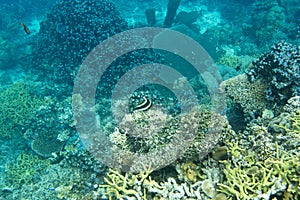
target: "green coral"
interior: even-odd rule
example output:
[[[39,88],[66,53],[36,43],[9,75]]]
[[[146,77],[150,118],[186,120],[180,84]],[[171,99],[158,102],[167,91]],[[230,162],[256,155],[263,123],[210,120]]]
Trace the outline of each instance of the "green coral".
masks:
[[[43,160],[36,156],[30,154],[24,153],[17,158],[16,162],[12,162],[8,164],[7,163],[6,170],[7,168],[6,178],[7,176],[6,182],[14,187],[20,187],[24,184],[29,184],[33,183],[37,180],[38,180],[41,175],[41,173],[46,171],[46,170],[50,165],[50,161],[48,160]]]
[[[0,93],[0,100],[1,98],[0,107],[0,138],[10,138],[15,137],[20,135],[22,129],[28,122],[34,111],[41,105],[42,105],[42,101],[35,95],[31,94],[27,86],[24,82],[17,82],[10,86]]]

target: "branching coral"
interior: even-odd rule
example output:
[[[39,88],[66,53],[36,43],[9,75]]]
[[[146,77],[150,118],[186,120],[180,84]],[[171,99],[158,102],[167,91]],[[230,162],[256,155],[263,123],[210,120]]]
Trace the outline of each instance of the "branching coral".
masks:
[[[106,183],[105,185],[100,186],[106,188],[107,192],[106,194],[112,199],[114,197],[118,199],[128,199],[147,200],[146,191],[144,187],[142,190],[142,186],[147,182],[147,184],[152,184],[157,182],[151,181],[151,178],[146,181],[146,179],[150,176],[148,175],[152,172],[150,169],[145,171],[138,174],[134,174],[126,173],[124,175],[120,172],[113,169],[109,169],[109,171],[104,179]]]
[[[36,95],[31,94],[29,89],[27,85],[23,82],[19,82],[12,85],[1,92],[0,97],[1,100],[0,105],[0,138],[9,138],[17,136],[20,136],[21,132],[21,128],[24,128],[29,122],[29,118],[31,118],[34,111],[43,104],[43,101],[39,99]]]
[[[7,165],[7,183],[15,187],[20,187],[24,184],[29,184],[33,183],[38,179],[42,172],[45,172],[46,170],[50,165],[50,164],[49,160],[43,160],[38,157],[39,156],[35,156],[28,154],[22,154],[17,158],[16,162],[12,162]]]
[[[240,162],[235,164],[231,161],[222,161],[225,165],[224,173],[226,177],[226,182],[218,184],[218,190],[223,193],[241,200],[244,199],[269,199],[271,195],[277,194],[281,192],[287,191],[292,194],[295,200],[299,197],[300,169],[299,171],[300,153],[295,154],[290,152],[280,152],[277,147],[275,157],[270,157],[263,161],[256,160],[255,156],[251,156],[251,153],[245,156],[243,160],[247,160],[246,157],[251,158],[252,161],[244,163]],[[236,147],[239,151],[240,148]]]

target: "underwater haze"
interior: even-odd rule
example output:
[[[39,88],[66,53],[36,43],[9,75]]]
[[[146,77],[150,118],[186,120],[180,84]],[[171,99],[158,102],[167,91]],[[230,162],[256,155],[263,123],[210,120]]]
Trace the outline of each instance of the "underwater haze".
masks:
[[[55,1],[9,0],[0,0],[0,177],[0,200],[163,200],[227,200],[295,200],[300,198],[300,0],[237,1],[205,0],[59,0]]]

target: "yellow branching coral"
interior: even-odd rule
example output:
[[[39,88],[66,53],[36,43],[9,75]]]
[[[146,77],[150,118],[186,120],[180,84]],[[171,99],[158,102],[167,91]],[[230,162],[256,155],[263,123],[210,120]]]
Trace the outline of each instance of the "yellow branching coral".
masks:
[[[107,192],[105,193],[110,197],[108,198],[113,199],[114,196],[116,199],[120,199],[124,198],[127,199],[134,198],[140,200],[145,200],[147,199],[146,194],[146,189],[142,187],[145,184],[147,184],[155,182],[150,179],[146,181],[146,180],[149,176],[149,174],[153,171],[149,169],[139,173],[139,174],[124,173],[124,174],[116,170],[110,168],[107,174],[104,178],[106,184],[100,186],[106,188]]]
[[[273,195],[279,192],[288,192],[296,200],[300,194],[300,154],[298,154],[287,152],[279,152],[277,147],[275,157],[270,157],[263,161],[250,162],[255,158],[250,154],[244,157],[251,161],[246,164],[238,163],[234,166],[232,162],[228,160],[226,161],[222,161],[225,165],[224,173],[226,178],[226,182],[218,185],[218,190],[223,193],[233,197],[239,200],[254,199],[269,199],[270,195]]]

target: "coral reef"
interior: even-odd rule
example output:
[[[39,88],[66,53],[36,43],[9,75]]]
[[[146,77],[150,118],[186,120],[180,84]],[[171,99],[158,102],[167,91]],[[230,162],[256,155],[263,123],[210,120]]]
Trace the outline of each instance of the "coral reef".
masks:
[[[45,157],[49,157],[53,155],[53,153],[55,153],[59,152],[62,148],[64,144],[64,141],[61,141],[57,139],[57,135],[52,132],[43,132],[41,130],[32,142],[31,145],[31,149],[35,152],[41,156]]]
[[[114,197],[118,199],[129,199],[146,200],[147,198],[145,189],[142,189],[142,186],[150,184],[156,184],[155,182],[151,181],[151,177],[148,176],[151,172],[151,170],[150,169],[140,173],[136,175],[128,173],[123,174],[119,172],[112,169],[109,169],[109,171],[104,179],[106,183],[106,185],[102,185],[99,187],[105,187],[107,190],[106,195],[108,195],[111,199]],[[146,179],[149,178],[148,180]]]
[[[129,28],[110,1],[86,0],[62,0],[57,2],[41,23],[39,33],[36,28],[39,18],[30,22],[32,16],[37,16],[44,12],[46,7],[35,13],[30,0],[6,3],[1,7],[0,32],[0,76],[1,81],[0,126],[0,199],[75,199],[89,200],[94,199],[159,200],[201,200],[294,199],[300,199],[300,97],[299,46],[279,41],[265,54],[258,56],[271,43],[277,42],[279,37],[295,44],[299,41],[299,0],[237,1],[212,1],[170,0],[165,25],[170,27],[174,22],[182,25],[172,28],[185,32],[212,52],[212,57],[219,59],[217,64],[224,79],[229,79],[222,83],[220,90],[228,95],[227,117],[213,111],[208,102],[212,100],[203,79],[192,71],[182,58],[158,50],[144,49],[130,52],[115,59],[99,81],[95,99],[96,120],[100,119],[104,134],[111,141],[115,169],[103,166],[97,158],[97,153],[107,155],[100,151],[108,146],[100,140],[89,152],[86,144],[96,139],[88,136],[89,142],[82,142],[74,126],[78,121],[73,120],[70,95],[72,91],[73,79],[80,64],[91,49],[111,36]],[[112,92],[122,76],[137,66],[153,62],[168,65],[182,73],[184,77],[167,81],[170,88],[183,91],[184,102],[181,106],[172,91],[149,84],[138,89],[129,97],[129,103],[122,100],[112,102]],[[143,25],[128,15],[127,10],[137,17],[139,12],[144,16],[144,8],[148,2],[120,0],[117,6],[134,28]],[[163,1],[149,9],[152,19],[147,22],[153,26],[163,24],[166,9],[162,8]],[[199,105],[189,113],[181,113],[181,108],[189,103],[190,94],[183,89],[189,83],[195,90]],[[159,78],[170,75],[156,65],[144,73]],[[27,70],[25,82],[19,82],[7,86],[15,81],[12,77],[20,77],[17,63]],[[144,111],[135,108],[143,98],[151,99],[151,107]],[[232,130],[230,123],[235,113],[244,127]],[[31,28],[31,34],[27,36],[19,25],[19,19]],[[79,95],[74,94],[74,111],[83,100]],[[129,77],[140,84],[145,82],[139,73]],[[36,8],[44,6],[55,3],[41,0]],[[248,61],[254,57],[260,57],[249,65]],[[90,118],[84,118],[83,123],[89,123]],[[93,134],[94,127],[87,126]],[[125,92],[127,86],[120,85]],[[114,103],[116,110],[111,111]],[[8,9],[11,3],[13,9]],[[176,18],[177,7],[179,13]]]
[[[193,112],[184,115],[180,118],[176,117],[172,117],[160,111],[155,110],[151,110],[144,112],[139,111],[125,116],[121,122],[119,127],[110,135],[110,139],[113,144],[124,151],[123,153],[119,152],[117,162],[126,163],[131,154],[136,153],[146,153],[150,154],[148,159],[147,164],[152,164],[156,166],[163,166],[163,162],[158,159],[163,159],[165,163],[171,163],[178,159],[185,161],[197,161],[207,155],[214,146],[221,138],[231,134],[233,132],[228,122],[225,117],[208,110],[196,108]],[[174,156],[170,157],[165,156],[163,152],[173,153],[184,147],[184,145],[189,145],[184,149],[182,149],[183,154],[176,158]],[[194,134],[187,137],[179,138],[178,133],[183,132],[186,134]],[[185,139],[185,144],[178,144],[177,140],[181,141]],[[133,163],[137,167],[142,166],[142,163]],[[149,123],[149,119],[157,119],[153,125],[154,122]],[[191,127],[197,127],[197,130],[190,130]],[[158,157],[161,153],[163,158]],[[188,140],[191,136],[193,140]],[[161,115],[160,119],[156,118]],[[173,157],[173,161],[169,160]]]
[[[105,194],[109,195],[110,199],[135,199],[139,200],[154,199],[195,199],[212,198],[216,195],[216,191],[211,180],[207,179],[202,181],[198,181],[192,184],[184,182],[179,182],[174,178],[170,176],[165,182],[159,182],[153,179],[151,175],[151,171],[147,170],[138,174],[133,174],[127,173],[123,174],[119,172],[109,168],[109,171],[104,179],[105,179],[106,184],[100,186],[106,188]]]
[[[246,70],[253,59],[251,56],[240,56],[233,54],[235,53],[228,50],[227,50],[224,55],[221,56],[217,62],[217,64],[222,65],[228,66],[233,68],[237,71],[242,71],[242,72],[246,71]]]
[[[298,149],[300,145],[299,128],[300,116],[298,110],[290,113],[282,113],[278,116],[274,116],[273,112],[269,110],[265,110],[261,117],[251,120],[244,131],[227,137],[224,142],[226,144],[228,156],[226,160],[220,160],[219,163],[223,163],[222,172],[225,176],[217,185],[217,190],[222,193],[227,195],[227,197],[237,199],[268,199],[272,198],[283,199],[298,199],[300,194],[299,163],[300,155]],[[292,104],[294,101],[290,101]]]
[[[300,110],[300,96],[295,96],[291,97],[290,99],[288,99],[287,103],[283,108],[284,111],[289,113],[293,112],[297,112],[295,111]]]
[[[20,199],[22,198],[27,199],[42,199],[40,198],[49,199],[53,199],[57,200],[62,199],[78,199],[87,200],[96,199],[99,195],[98,189],[100,181],[96,181],[97,178],[95,174],[76,168],[64,165],[63,167],[58,164],[54,164],[47,168],[47,173],[43,173],[39,175],[40,180],[34,184],[23,184],[21,188],[12,192],[13,197]]]
[[[300,110],[296,110],[295,112],[288,113],[284,112],[282,113],[278,116],[272,119],[272,120],[269,124],[269,128],[274,134],[278,142],[282,146],[286,149],[290,150],[297,149],[300,145]]]
[[[281,39],[285,39],[285,35],[279,30],[282,30],[285,25],[285,22],[286,18],[284,8],[276,4],[273,6],[269,3],[270,8],[265,12],[261,12],[258,14],[253,16],[254,19],[256,23],[255,22],[256,29],[255,33],[257,38],[257,42],[261,44],[265,44],[267,42],[271,40]]]
[[[87,199],[85,200],[95,199],[100,196],[103,192],[99,186],[103,181],[103,177],[105,168],[88,152],[82,149],[79,138],[75,139],[64,147],[54,158],[43,159],[39,156],[26,153],[20,155],[16,162],[12,161],[6,167],[7,174],[4,178],[4,183],[1,182],[0,187],[0,197],[7,199],[40,199],[41,197],[45,199]]]

